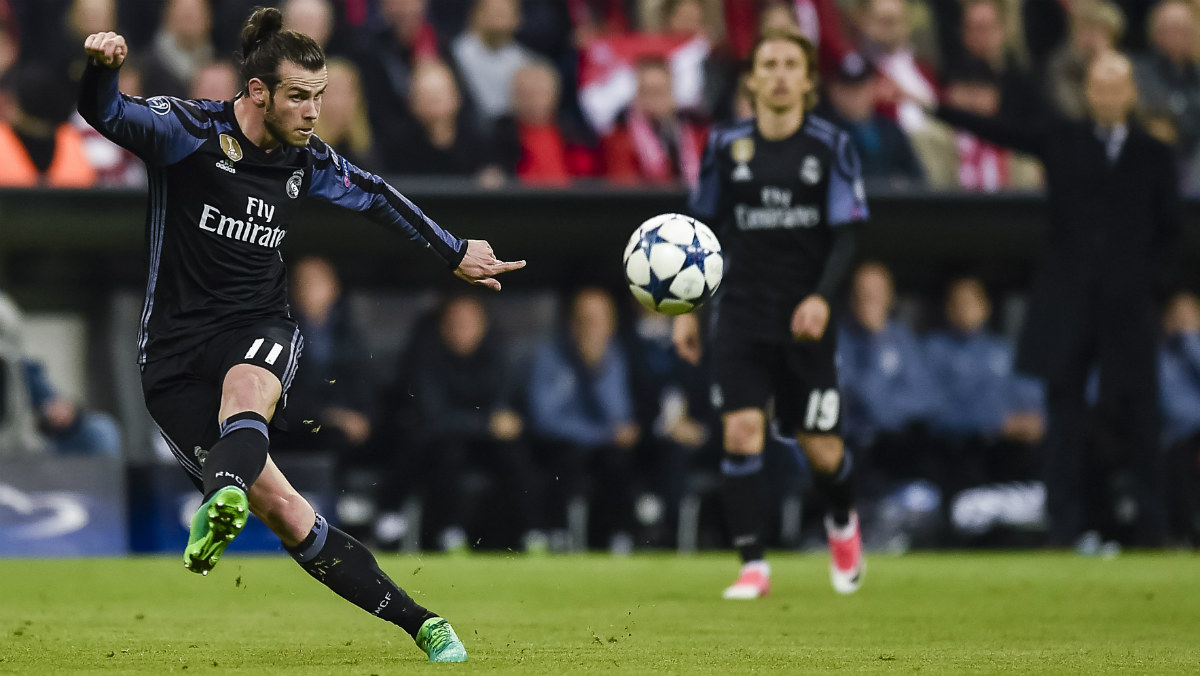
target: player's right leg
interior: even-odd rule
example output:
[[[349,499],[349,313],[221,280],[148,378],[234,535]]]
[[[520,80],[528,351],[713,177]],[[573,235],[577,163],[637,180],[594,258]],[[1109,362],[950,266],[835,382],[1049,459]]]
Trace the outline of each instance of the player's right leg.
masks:
[[[721,464],[723,479],[723,499],[726,516],[734,547],[738,550],[742,565],[737,580],[723,591],[724,599],[745,600],[755,599],[768,595],[770,585],[770,570],[765,558],[765,551],[761,532],[765,512],[763,498],[766,487],[762,472],[765,437],[765,413],[762,409],[748,408],[724,413],[723,421],[725,456]]]
[[[372,553],[355,539],[327,522],[290,484],[269,456],[264,469],[249,491],[251,509],[281,540],[287,550],[305,571],[343,598],[373,615],[397,625],[406,631],[426,654],[431,662],[461,662],[467,659],[465,648],[447,621],[418,604],[382,571]]]

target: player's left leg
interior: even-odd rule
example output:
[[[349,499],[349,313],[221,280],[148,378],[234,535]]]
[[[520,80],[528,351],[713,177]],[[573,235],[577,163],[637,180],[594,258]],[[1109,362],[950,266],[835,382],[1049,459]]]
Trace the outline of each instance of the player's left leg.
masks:
[[[328,523],[290,484],[272,460],[268,457],[265,467],[249,492],[251,509],[281,540],[287,550],[305,571],[343,598],[373,615],[397,625],[410,634],[432,662],[461,662],[467,659],[465,648],[448,622],[417,603],[382,571],[372,553],[354,538]]]
[[[831,553],[831,581],[836,591],[843,594],[853,593],[860,587],[865,567],[862,549],[862,541],[857,514],[853,508],[853,461],[839,436],[830,434],[797,434],[797,439],[803,448],[813,470],[814,483],[826,501],[828,512],[824,520]]]

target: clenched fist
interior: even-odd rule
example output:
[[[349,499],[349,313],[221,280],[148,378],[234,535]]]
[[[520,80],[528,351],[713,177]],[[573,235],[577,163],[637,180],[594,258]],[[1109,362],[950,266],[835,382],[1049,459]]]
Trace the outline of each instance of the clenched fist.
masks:
[[[113,32],[103,32],[90,35],[85,40],[84,48],[87,55],[102,65],[118,69],[123,63],[128,53],[125,37]]]

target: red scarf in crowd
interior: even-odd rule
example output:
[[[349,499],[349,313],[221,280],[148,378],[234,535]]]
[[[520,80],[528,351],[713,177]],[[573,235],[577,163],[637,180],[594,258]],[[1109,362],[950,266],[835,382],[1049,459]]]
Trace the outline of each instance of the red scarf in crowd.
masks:
[[[1010,182],[1009,160],[1011,155],[1008,150],[983,141],[971,134],[963,132],[956,132],[956,140],[959,162],[959,184],[962,189],[985,192],[995,192],[1008,186]]]
[[[628,127],[633,145],[642,171],[651,181],[665,183],[674,179],[675,173],[671,163],[670,154],[660,139],[647,115],[636,106],[632,106],[628,115]],[[694,125],[680,118],[673,129],[674,139],[679,151],[679,176],[689,185],[695,185],[698,180],[701,154]]]

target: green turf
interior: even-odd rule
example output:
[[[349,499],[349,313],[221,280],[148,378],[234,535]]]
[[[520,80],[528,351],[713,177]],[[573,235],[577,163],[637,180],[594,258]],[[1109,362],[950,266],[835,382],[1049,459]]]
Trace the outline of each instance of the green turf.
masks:
[[[381,564],[421,602],[452,620],[472,657],[465,665],[428,665],[405,633],[341,601],[283,557],[254,558],[236,554],[225,557],[208,578],[188,574],[174,557],[113,560],[0,561],[0,674],[307,674],[368,675],[441,673],[572,674],[758,674],[831,673],[922,674],[1194,674],[1200,672],[1200,557],[1181,554],[1125,555],[1113,560],[1085,559],[1063,554],[937,554],[871,558],[865,586],[855,597],[839,597],[829,589],[825,556],[774,555],[774,594],[759,602],[723,602],[718,595],[735,571],[733,556],[552,557],[532,560],[516,556],[382,558]]]

